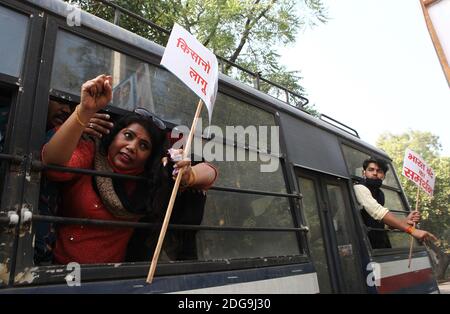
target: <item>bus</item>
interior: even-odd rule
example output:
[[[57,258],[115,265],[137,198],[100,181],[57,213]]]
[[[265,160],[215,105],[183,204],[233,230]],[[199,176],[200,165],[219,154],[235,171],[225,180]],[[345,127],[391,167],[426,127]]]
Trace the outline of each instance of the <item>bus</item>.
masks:
[[[389,170],[382,186],[388,208],[402,218],[411,210],[389,156],[383,151],[361,140],[356,131],[326,115],[314,116],[302,109],[307,99],[236,65],[237,69],[253,77],[254,84],[242,82],[220,72],[218,92],[211,123],[221,131],[213,135],[201,131],[194,135],[202,149],[213,146],[243,158],[211,161],[219,168],[219,177],[207,194],[204,209],[198,223],[170,223],[168,233],[189,232],[194,255],[172,258],[162,252],[152,284],[145,284],[150,261],[131,256],[121,263],[59,265],[35,262],[36,225],[46,223],[58,228],[60,224],[95,225],[101,228],[133,228],[140,231],[159,230],[160,224],[149,222],[126,223],[44,214],[39,208],[42,173],[47,169],[77,172],[87,175],[113,175],[89,171],[42,165],[39,154],[45,141],[48,104],[50,98],[77,104],[81,83],[102,73],[109,73],[114,78],[114,98],[106,110],[113,115],[121,115],[140,105],[161,117],[172,128],[181,125],[191,126],[197,97],[173,75],[159,65],[164,51],[163,46],[120,27],[120,16],[127,15],[150,27],[151,22],[106,0],[99,1],[117,18],[110,22],[74,7],[62,0],[0,0],[0,89],[1,127],[0,178],[1,196],[0,219],[0,293],[254,293],[439,293],[426,248],[415,242],[410,269],[408,266],[410,236],[397,230],[379,229],[374,231],[387,233],[391,243],[391,248],[372,248],[367,233],[372,230],[364,224],[353,188],[361,179],[362,162],[370,155],[388,161]],[[250,142],[251,129],[267,129],[265,148]],[[282,99],[261,90],[264,83],[279,89],[286,98]],[[246,136],[226,132],[227,126],[239,126]],[[202,118],[207,126],[207,112],[202,112]],[[265,167],[273,168],[269,171],[261,171]],[[221,66],[227,61],[219,58]]]

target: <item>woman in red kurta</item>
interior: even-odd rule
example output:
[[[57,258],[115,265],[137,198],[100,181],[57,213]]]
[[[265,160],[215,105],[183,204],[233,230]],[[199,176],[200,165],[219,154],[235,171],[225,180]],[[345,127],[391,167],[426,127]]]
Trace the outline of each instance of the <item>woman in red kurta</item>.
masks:
[[[132,228],[114,228],[89,225],[60,225],[58,228],[56,246],[54,252],[54,261],[59,264],[67,264],[74,261],[82,263],[119,262],[123,261],[127,244],[133,232]],[[140,218],[121,219],[116,217],[106,208],[98,194],[94,189],[92,176],[79,174],[49,171],[45,174],[50,180],[62,182],[61,197],[62,201],[60,214],[66,217],[111,220],[136,220]],[[94,159],[95,149],[94,142],[89,140],[81,140],[70,160],[65,166],[77,168],[94,169]]]
[[[137,114],[127,116],[118,121],[112,131],[99,144],[89,139],[81,139],[82,132],[93,115],[111,101],[111,76],[101,75],[83,84],[81,91],[81,102],[73,113],[44,147],[42,153],[42,159],[45,164],[53,164],[79,168],[93,169],[137,176],[145,176],[147,180],[143,181],[127,180],[52,171],[46,173],[50,180],[62,182],[62,216],[68,217],[107,220],[138,221],[143,215],[158,217],[167,204],[171,177],[162,161],[167,149],[163,121]],[[62,225],[58,228],[56,245],[54,254],[56,263],[63,264],[72,262],[85,263],[123,262],[128,242],[133,232],[132,228],[116,228],[87,225]],[[214,181],[217,175],[215,168],[204,162],[191,167],[190,161],[180,160],[173,166],[178,169],[185,167],[181,185],[202,189],[207,189]]]

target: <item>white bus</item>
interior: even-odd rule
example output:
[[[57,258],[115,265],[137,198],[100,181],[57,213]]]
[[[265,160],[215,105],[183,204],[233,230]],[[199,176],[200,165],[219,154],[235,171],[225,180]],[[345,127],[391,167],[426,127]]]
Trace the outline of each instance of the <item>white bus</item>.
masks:
[[[203,137],[203,144],[211,142],[246,156],[243,161],[214,161],[220,173],[215,185],[208,191],[204,208],[193,221],[172,222],[169,230],[175,238],[180,234],[189,235],[182,244],[190,247],[191,253],[174,257],[162,253],[152,285],[145,284],[150,258],[130,255],[124,263],[55,265],[34,262],[37,224],[50,223],[57,229],[59,224],[94,225],[104,228],[131,228],[144,233],[160,226],[152,222],[126,223],[44,215],[39,208],[42,171],[46,169],[40,162],[40,151],[45,141],[47,108],[50,97],[77,104],[81,83],[102,73],[110,73],[115,79],[115,91],[129,82],[132,94],[108,106],[110,114],[121,115],[138,104],[155,113],[171,126],[190,125],[198,99],[179,80],[159,65],[165,47],[105,20],[74,8],[60,0],[0,0],[0,106],[2,123],[0,235],[0,293],[229,293],[439,293],[426,249],[416,242],[411,265],[408,269],[409,235],[393,230],[374,230],[388,233],[392,248],[372,248],[367,234],[371,229],[365,226],[355,198],[353,184],[361,180],[362,161],[371,155],[389,162],[389,171],[383,186],[387,207],[400,216],[406,216],[410,209],[389,157],[382,151],[362,141],[356,132],[326,116],[314,117],[303,110],[220,73],[218,94],[211,123],[224,129],[222,136]],[[225,126],[255,126],[279,127],[279,150],[264,151],[243,141],[226,138]],[[109,10],[133,17],[145,25],[150,23],[106,1],[101,1]],[[279,165],[273,172],[261,172],[261,165]],[[307,100],[286,90],[288,100],[295,96],[304,105]],[[257,155],[256,161],[248,159],[251,154]],[[259,81],[264,79],[248,71]],[[96,175],[94,170],[84,175]]]

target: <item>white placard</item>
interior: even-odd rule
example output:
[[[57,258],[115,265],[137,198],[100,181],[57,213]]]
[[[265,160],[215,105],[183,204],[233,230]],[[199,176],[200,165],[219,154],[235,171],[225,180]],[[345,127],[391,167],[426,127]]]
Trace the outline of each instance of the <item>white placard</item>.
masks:
[[[211,121],[212,112],[217,93],[218,77],[218,65],[216,57],[213,53],[201,44],[198,40],[182,27],[175,23],[173,28],[160,65],[162,65],[175,75],[202,99],[208,109],[209,121]]]
[[[447,60],[450,62],[450,0],[440,0],[433,3],[428,7],[428,11],[430,18],[432,22],[438,38]]]
[[[404,159],[402,174],[421,188],[425,191],[428,195],[433,196],[435,180],[435,176],[434,172],[431,167],[429,167],[421,157],[421,156],[409,149],[406,149]]]

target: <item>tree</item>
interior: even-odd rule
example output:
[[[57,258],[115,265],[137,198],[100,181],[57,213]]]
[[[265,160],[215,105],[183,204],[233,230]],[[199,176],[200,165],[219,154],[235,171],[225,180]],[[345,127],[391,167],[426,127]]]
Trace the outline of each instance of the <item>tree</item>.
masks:
[[[441,146],[439,142],[439,137],[427,132],[415,131],[411,130],[407,132],[399,135],[388,133],[382,134],[378,139],[376,145],[385,151],[393,160],[393,164],[402,184],[411,207],[415,206],[416,200],[417,186],[412,182],[402,175],[403,160],[406,148],[409,148],[419,154],[435,172],[436,178],[433,198],[429,197],[424,192],[419,192],[419,206],[423,219],[421,223],[421,227],[434,233],[440,240],[440,247],[432,245],[438,259],[437,272],[438,278],[443,279],[445,275],[445,271],[450,261],[450,252],[449,248],[450,240],[450,157],[440,157]],[[439,248],[445,252],[436,251]]]
[[[327,22],[327,12],[321,0],[177,0],[171,1],[139,0],[116,0],[115,3],[145,18],[166,29],[171,29],[175,21],[183,26],[216,54],[225,58],[285,87],[301,95],[305,93],[299,82],[301,78],[298,71],[288,71],[285,66],[280,64],[280,56],[274,48],[281,45],[288,45],[294,42],[297,34],[300,29]],[[131,31],[161,44],[166,45],[168,37],[167,33],[158,31],[134,19],[127,19],[122,17],[120,21],[121,26]],[[67,0],[78,5],[85,10],[110,21],[114,20],[114,11],[100,2],[85,0]],[[222,68],[223,72],[240,80],[252,84],[254,79],[245,72],[233,73],[229,64],[225,63]],[[263,86],[264,91],[277,97],[282,92],[276,88],[269,89],[267,86]],[[291,98],[290,103],[297,106],[301,104],[299,100]]]

